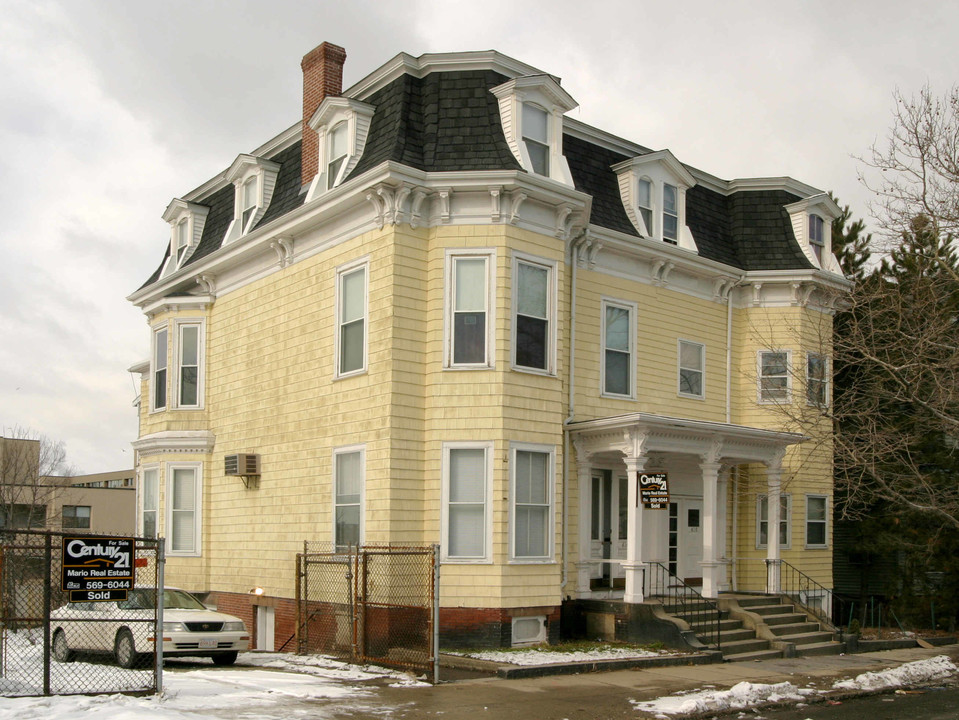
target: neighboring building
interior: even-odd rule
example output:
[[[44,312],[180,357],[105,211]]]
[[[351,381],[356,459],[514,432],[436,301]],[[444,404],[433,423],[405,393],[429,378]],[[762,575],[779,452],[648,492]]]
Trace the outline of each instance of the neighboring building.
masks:
[[[802,445],[789,416],[829,404],[828,339],[834,298],[848,288],[830,249],[830,224],[839,209],[825,193],[788,177],[725,180],[685,165],[668,150],[652,150],[565,116],[578,104],[555,77],[494,51],[398,56],[341,92],[344,49],[325,43],[303,58],[303,119],[167,206],[161,265],[128,299],[145,312],[151,328],[151,358],[130,369],[143,375],[137,462],[141,531],[166,536],[168,583],[215,595],[219,605],[252,620],[254,604],[276,608],[276,645],[293,632],[294,558],[306,539],[343,547],[358,543],[439,543],[443,554],[440,633],[443,644],[505,644],[557,637],[564,600],[612,595],[637,604],[651,592],[643,572],[654,561],[712,597],[725,590],[777,590],[764,560],[783,558],[830,587],[831,447],[825,422],[818,442]],[[636,472],[668,472],[670,499],[660,511],[639,503]],[[259,483],[224,473],[225,455],[258,454]]]
[[[43,475],[41,465],[41,440],[0,437],[0,528],[66,531],[128,535],[135,534],[137,523],[135,483],[135,470],[131,470],[80,476],[57,476]]]

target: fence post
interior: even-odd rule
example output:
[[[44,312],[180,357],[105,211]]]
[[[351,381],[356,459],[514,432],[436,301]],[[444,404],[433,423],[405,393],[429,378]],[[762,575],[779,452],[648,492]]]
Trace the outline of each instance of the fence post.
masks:
[[[163,620],[165,573],[165,540],[157,537],[156,544],[157,579],[156,577],[157,594],[155,626],[156,682],[156,694],[162,693],[163,687]]]
[[[52,539],[49,534],[45,536],[44,551],[45,579],[43,595],[43,694],[47,696],[51,695],[50,680],[51,665],[50,630],[51,597],[52,571]]]
[[[432,586],[432,600],[433,626],[432,630],[433,660],[433,684],[439,684],[439,654],[440,582],[440,547],[437,543],[432,546],[433,569]]]

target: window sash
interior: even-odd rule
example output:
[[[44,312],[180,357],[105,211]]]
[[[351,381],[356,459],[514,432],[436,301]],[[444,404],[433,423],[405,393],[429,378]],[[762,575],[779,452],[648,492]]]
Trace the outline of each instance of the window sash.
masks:
[[[158,528],[157,523],[159,499],[159,471],[155,469],[148,469],[143,472],[142,496],[142,536],[150,538],[156,538]]]
[[[257,208],[257,197],[258,179],[255,177],[251,177],[243,184],[243,207],[241,215],[241,225],[243,233],[249,231],[249,224],[251,219],[255,213]]]
[[[447,463],[447,557],[453,559],[482,560],[487,558],[488,490],[488,449],[484,447],[449,448]]]
[[[188,229],[189,224],[187,219],[182,219],[177,226],[176,260],[177,268],[181,264],[186,251],[189,246]]]
[[[452,348],[451,357],[452,365],[483,365],[488,363],[487,344],[488,329],[487,324],[489,284],[489,256],[463,256],[452,258]]]
[[[790,548],[790,519],[789,515],[791,504],[789,495],[784,494],[780,496],[780,516],[779,543],[781,548]],[[758,524],[757,535],[757,546],[762,547],[768,546],[768,496],[760,496],[759,501],[759,507],[757,513]]]
[[[704,391],[704,364],[705,346],[699,343],[680,340],[679,345],[679,394],[697,397],[703,397]]]
[[[200,338],[199,325],[180,325],[179,330],[179,356],[178,379],[179,389],[178,404],[182,407],[195,407],[199,405]]]
[[[676,242],[678,238],[678,191],[676,187],[668,184],[663,184],[663,239],[669,241]]]
[[[513,520],[513,557],[519,559],[544,559],[550,556],[551,510],[551,484],[550,480],[551,454],[547,452],[515,449],[514,455]]]
[[[346,549],[350,546],[358,546],[361,542],[363,484],[364,480],[364,455],[362,451],[341,452],[335,455],[334,484],[334,544],[338,552]]]
[[[639,211],[645,225],[647,235],[653,236],[653,225],[652,221],[653,217],[652,206],[652,183],[648,180],[640,180],[638,184],[638,198],[637,202]]]
[[[170,552],[179,553],[195,553],[197,549],[198,534],[196,525],[197,515],[197,468],[173,468],[171,473],[169,501],[171,525],[169,529]]]
[[[164,328],[154,333],[154,360],[152,398],[154,410],[166,408],[166,393],[168,329]]]
[[[827,535],[828,521],[827,508],[828,502],[826,496],[807,496],[806,501],[806,546],[827,546]]]
[[[64,505],[62,508],[62,527],[65,529],[89,529],[91,524],[91,506]]]
[[[522,136],[530,160],[532,171],[536,174],[549,176],[549,116],[547,112],[529,103],[524,103],[522,107]]]
[[[604,359],[604,392],[617,395],[630,396],[632,392],[632,308],[608,303],[604,306],[603,327]]]
[[[341,272],[339,276],[339,313],[338,348],[339,354],[338,371],[340,375],[361,371],[366,367],[367,269],[365,265],[361,267]]]
[[[328,189],[332,189],[335,185],[342,167],[345,163],[348,154],[347,131],[347,122],[341,122],[330,131],[329,135],[327,175],[327,181]]]
[[[516,290],[517,304],[515,320],[515,365],[522,367],[543,370],[549,370],[550,330],[549,325],[552,283],[549,268],[524,262],[517,262]]]
[[[826,406],[828,397],[827,394],[828,383],[826,370],[827,364],[825,359],[822,355],[811,353],[807,355],[806,390],[807,402],[812,405]]]
[[[760,397],[762,401],[787,400],[789,391],[789,379],[788,375],[789,363],[789,353],[780,351],[773,352],[761,352],[760,357]]]

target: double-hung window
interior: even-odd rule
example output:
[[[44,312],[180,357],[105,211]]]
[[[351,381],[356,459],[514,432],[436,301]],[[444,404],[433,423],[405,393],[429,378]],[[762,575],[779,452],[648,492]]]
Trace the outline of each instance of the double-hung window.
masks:
[[[251,221],[256,212],[258,204],[257,200],[258,178],[254,175],[246,180],[243,185],[242,209],[241,218],[241,232],[245,233],[249,232]]]
[[[678,191],[675,186],[668,184],[663,184],[663,241],[673,244],[677,244],[678,240]]]
[[[539,262],[517,258],[514,264],[514,359],[514,365],[520,368],[552,372],[553,345],[552,335],[554,295],[553,266]]]
[[[791,496],[787,494],[780,494],[779,544],[781,548],[790,548],[790,520]],[[757,517],[757,548],[767,547],[769,534],[768,519],[768,497],[764,495],[758,498]]]
[[[646,235],[652,237],[654,233],[653,222],[653,187],[651,181],[647,179],[642,179],[638,181],[637,192],[637,204],[639,212],[645,226]]]
[[[491,283],[490,274],[493,256],[489,254],[449,254],[447,303],[448,311],[448,344],[447,367],[490,367],[492,363],[490,328]]]
[[[491,560],[491,511],[492,489],[491,466],[492,443],[449,443],[444,446],[442,542],[447,560],[482,562]]]
[[[823,407],[828,404],[828,388],[827,361],[823,355],[815,353],[808,353],[806,360],[806,398],[808,404]]]
[[[827,508],[828,500],[826,496],[812,495],[806,495],[806,539],[805,543],[807,547],[827,547],[827,531],[828,521]]]
[[[183,218],[176,226],[176,252],[175,265],[177,268],[181,266],[189,246],[189,222],[187,218]]]
[[[367,285],[368,261],[364,259],[339,269],[337,275],[337,334],[336,338],[337,358],[337,376],[351,375],[365,371],[367,366]]]
[[[89,529],[91,526],[91,507],[78,505],[64,505],[62,508],[62,527],[65,529]]]
[[[679,339],[678,348],[678,394],[685,397],[704,398],[704,379],[705,345],[698,343]]]
[[[168,466],[167,507],[167,531],[168,554],[173,555],[196,556],[200,554],[201,490],[200,467],[199,463]]]
[[[365,448],[355,446],[334,451],[334,466],[333,531],[334,545],[337,551],[344,551],[351,547],[359,546],[362,542],[363,514],[363,499],[365,480]]]
[[[823,218],[818,215],[812,214],[808,215],[809,225],[809,239],[810,247],[816,258],[817,262],[822,263],[822,257],[825,245],[825,227]]]
[[[151,396],[152,410],[164,410],[166,406],[167,383],[168,329],[164,327],[154,331],[153,342],[153,357],[151,377],[152,383]]]
[[[178,324],[177,381],[178,388],[177,401],[178,407],[198,407],[200,403],[200,386],[201,328],[199,324],[191,323],[189,324]]]
[[[759,402],[779,402],[788,401],[790,389],[789,364],[789,351],[760,351],[759,356]]]
[[[530,103],[522,103],[522,138],[534,173],[548,177],[550,172],[549,163],[549,114],[544,110]]]
[[[635,341],[634,324],[635,304],[604,300],[602,306],[602,333],[603,351],[601,379],[603,394],[632,398],[634,394],[634,373],[635,361],[634,356]]]
[[[512,517],[512,558],[516,560],[547,561],[552,557],[552,501],[553,449],[548,447],[516,444],[512,449],[511,505]]]
[[[339,175],[348,155],[348,123],[344,121],[337,124],[328,134],[328,140],[327,189],[331,189],[338,183]]]
[[[153,538],[157,537],[158,527],[159,485],[159,471],[156,467],[144,470],[142,477],[142,484],[139,489],[141,506],[141,533],[143,537]]]

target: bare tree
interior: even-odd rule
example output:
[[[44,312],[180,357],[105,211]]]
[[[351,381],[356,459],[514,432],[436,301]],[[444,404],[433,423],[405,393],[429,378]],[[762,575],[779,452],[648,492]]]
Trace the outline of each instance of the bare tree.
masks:
[[[0,527],[34,528],[38,529],[45,528],[57,506],[56,500],[65,485],[60,478],[74,474],[66,462],[66,454],[63,443],[20,427],[15,427],[4,437],[0,435]]]

